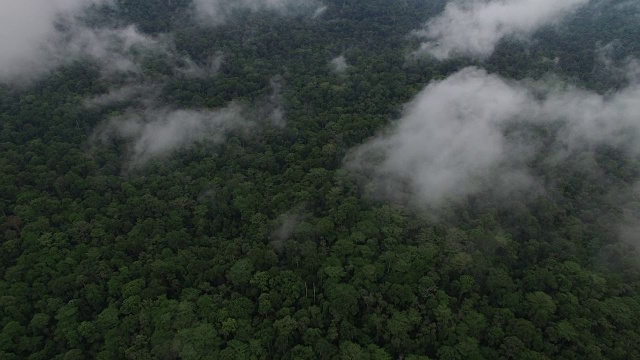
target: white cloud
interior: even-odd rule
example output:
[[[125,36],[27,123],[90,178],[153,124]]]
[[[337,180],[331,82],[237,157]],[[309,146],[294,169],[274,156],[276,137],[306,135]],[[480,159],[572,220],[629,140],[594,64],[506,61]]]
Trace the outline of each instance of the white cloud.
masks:
[[[640,152],[640,146],[637,142],[640,128],[640,86],[634,84],[616,92],[603,95],[575,88],[551,91],[539,108],[538,118],[549,120],[564,121],[565,124],[560,139],[570,150],[592,145],[605,144],[622,148],[635,153]]]
[[[396,197],[405,194],[417,198],[422,207],[436,208],[448,202],[483,192],[506,195],[519,191],[536,189],[536,178],[527,173],[527,162],[540,146],[539,139],[523,130],[526,124],[538,125],[553,124],[560,128],[552,153],[557,157],[547,161],[557,161],[561,156],[588,151],[599,145],[611,145],[635,155],[640,154],[638,142],[640,135],[640,86],[633,85],[614,93],[605,95],[552,83],[532,84],[506,80],[476,68],[466,68],[441,81],[430,84],[407,106],[401,119],[386,133],[380,135],[353,151],[346,159],[347,166],[372,176],[372,183],[379,192],[387,191],[387,196]]]
[[[319,6],[314,12],[312,16],[313,19],[319,18],[321,16],[326,12],[328,8],[326,5],[321,5],[323,6]]]
[[[348,66],[349,66],[346,59],[344,55],[340,55],[330,61],[330,65],[334,71],[338,73],[342,73],[347,70]]]
[[[93,139],[106,145],[114,140],[124,140],[128,145],[128,165],[132,168],[143,166],[150,160],[166,157],[177,151],[188,149],[197,144],[221,144],[231,135],[249,135],[265,126],[283,127],[286,123],[284,110],[281,103],[281,85],[278,79],[271,80],[272,94],[260,102],[250,105],[233,102],[220,109],[176,109],[163,105],[160,96],[162,83],[131,84],[116,88],[107,93],[85,101],[87,108],[97,108],[125,101],[135,102],[136,106],[131,108],[121,115],[113,117],[95,131]]]
[[[427,41],[421,45],[421,52],[425,52],[441,60],[456,56],[469,56],[482,58],[490,56],[499,42],[503,39],[510,36],[525,37],[530,35],[542,27],[556,23],[581,6],[587,4],[590,0],[453,0],[447,4],[443,13],[429,21],[423,29],[415,33],[419,36],[424,37]]]
[[[640,82],[640,61],[633,57],[627,56],[621,59],[620,54],[626,53],[620,42],[616,40],[602,46],[598,46],[595,51],[597,62],[593,70],[594,74],[604,77],[610,81],[630,81],[636,83]]]
[[[18,1],[4,0],[0,2],[0,52],[0,80],[13,79],[23,76],[36,64],[37,70],[46,65],[46,61],[37,61],[42,54],[42,48],[47,46],[57,32],[55,27],[56,21],[63,17],[75,16],[92,5],[106,2],[97,0],[22,0]]]
[[[196,63],[188,57],[181,57],[175,62],[182,63],[175,68],[177,72],[188,78],[203,78],[217,75],[224,62],[225,58],[224,54],[218,52],[207,59],[205,64],[201,65]]]
[[[407,107],[404,115],[389,134],[378,137],[355,151],[349,161],[350,165],[360,168],[374,166],[377,177],[383,185],[395,188],[407,180],[412,191],[430,206],[437,206],[447,200],[478,192],[484,181],[507,181],[526,178],[517,164],[512,164],[508,155],[509,146],[503,134],[503,123],[516,117],[530,103],[530,94],[524,89],[515,87],[501,79],[474,68],[467,68],[440,82],[436,82],[426,87]],[[372,164],[368,159],[379,158]]]
[[[107,142],[113,139],[126,139],[130,145],[131,166],[135,167],[142,165],[152,159],[163,157],[175,151],[189,148],[198,143],[208,143],[215,144],[224,142],[230,133],[252,127],[253,123],[243,116],[244,109],[239,105],[232,104],[225,108],[217,110],[177,110],[165,108],[154,108],[136,112],[132,111],[124,115],[111,119],[96,135],[100,140]]]
[[[53,46],[48,53],[53,55],[55,63],[63,63],[72,59],[89,59],[99,64],[105,73],[142,73],[140,62],[136,55],[131,51],[135,49],[146,52],[160,50],[164,51],[164,45],[156,39],[139,33],[134,26],[114,29],[93,29],[75,25],[68,33],[63,35]]]
[[[286,14],[303,10],[308,11],[315,17],[320,16],[324,11],[321,5],[319,8],[317,0],[236,0],[232,1],[220,0],[194,0],[194,10],[197,18],[210,25],[220,25],[228,21],[229,18],[239,11],[248,11],[254,13],[264,11],[270,11],[282,14]]]
[[[219,54],[211,58],[209,63],[202,65],[197,64],[188,57],[178,54],[170,36],[165,35],[151,36],[140,33],[134,25],[115,28],[90,28],[81,21],[81,17],[90,6],[101,4],[110,4],[109,0],[26,0],[0,2],[0,45],[3,49],[0,53],[0,81],[18,83],[36,79],[60,66],[76,61],[87,60],[97,64],[104,75],[123,74],[139,74],[143,72],[142,65],[144,58],[150,54],[167,60],[177,72],[188,77],[203,77],[215,74],[223,60]]]
[[[112,105],[126,101],[132,101],[137,102],[147,107],[151,107],[156,102],[161,89],[158,84],[131,84],[111,89],[109,92],[92,98],[87,99],[83,102],[86,108],[93,109]]]

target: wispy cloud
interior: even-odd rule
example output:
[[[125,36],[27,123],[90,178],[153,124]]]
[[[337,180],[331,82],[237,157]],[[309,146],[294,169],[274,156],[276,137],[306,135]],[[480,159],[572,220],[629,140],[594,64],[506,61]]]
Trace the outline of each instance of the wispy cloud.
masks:
[[[174,109],[162,107],[137,111],[133,110],[112,119],[97,132],[97,139],[107,143],[115,139],[123,139],[128,141],[130,150],[130,163],[131,167],[137,167],[152,159],[160,158],[178,150],[183,150],[200,143],[218,144],[223,142],[231,132],[250,129],[254,124],[245,117],[246,110],[238,104],[231,104],[223,109],[212,110]]]
[[[265,11],[275,12],[281,14],[298,13],[302,11],[307,12],[313,17],[319,17],[327,9],[321,3],[315,0],[237,0],[233,1],[219,0],[194,0],[193,4],[196,17],[200,19],[203,23],[210,25],[220,25],[226,22],[239,12],[248,11],[254,13]]]
[[[0,54],[0,80],[4,81],[21,78],[33,72],[38,72],[44,68],[51,68],[47,63],[53,59],[48,58],[40,60],[47,45],[58,40],[55,36],[60,33],[56,26],[58,20],[64,17],[73,17],[78,15],[88,8],[93,5],[106,3],[106,1],[92,0],[24,0],[20,1],[1,1],[0,6]]]
[[[179,74],[189,77],[203,77],[215,74],[224,58],[219,54],[212,56],[208,64],[199,64],[177,51],[171,37],[167,35],[150,36],[142,33],[133,25],[117,27],[90,27],[81,19],[91,7],[101,5],[110,6],[111,2],[106,0],[27,0],[18,2],[5,1],[0,6],[0,81],[18,83],[33,80],[61,66],[77,61],[89,61],[97,64],[105,76],[121,74],[132,75],[143,74],[145,58],[151,56],[165,60]]]
[[[342,73],[347,70],[349,66],[346,59],[344,55],[341,55],[331,60],[330,63],[331,68],[337,73]]]
[[[169,106],[161,99],[162,83],[131,84],[115,88],[105,94],[86,100],[85,104],[88,109],[99,109],[106,106],[124,103],[128,106],[124,113],[110,118],[94,132],[93,143],[98,146],[107,145],[115,141],[125,141],[128,151],[126,160],[128,168],[139,168],[151,160],[164,158],[176,152],[187,150],[199,144],[223,144],[230,135],[249,136],[259,129],[270,126],[283,127],[286,122],[281,97],[281,83],[275,78],[271,83],[272,93],[263,100],[251,104],[232,102],[223,108],[215,109],[182,109]]]
[[[85,99],[84,104],[87,109],[94,109],[126,102],[130,102],[139,104],[145,107],[150,107],[156,102],[161,90],[160,84],[146,83],[140,84],[127,84],[119,87],[115,87],[106,93],[91,98]]]
[[[314,19],[321,17],[327,10],[329,8],[325,5],[321,5],[323,6],[319,6],[314,12],[312,16]]]
[[[392,128],[353,151],[346,159],[347,167],[369,174],[378,192],[393,197],[405,195],[425,207],[433,208],[483,192],[506,195],[522,191],[538,191],[536,178],[529,173],[527,164],[541,147],[541,139],[526,131],[528,125],[537,126],[553,125],[559,131],[552,145],[544,144],[553,147],[551,162],[557,162],[568,156],[591,150],[600,145],[613,146],[635,156],[640,154],[640,117],[640,86],[633,85],[616,92],[604,95],[550,81],[535,83],[510,81],[476,68],[466,68],[443,80],[428,85],[406,108],[403,116]]]
[[[590,0],[452,0],[447,4],[443,13],[427,22],[424,29],[416,31],[416,35],[426,39],[419,52],[424,52],[441,60],[457,56],[468,56],[482,58],[490,56],[499,42],[503,39],[509,37],[527,37],[542,27],[559,22],[566,16],[580,7],[587,4]]]

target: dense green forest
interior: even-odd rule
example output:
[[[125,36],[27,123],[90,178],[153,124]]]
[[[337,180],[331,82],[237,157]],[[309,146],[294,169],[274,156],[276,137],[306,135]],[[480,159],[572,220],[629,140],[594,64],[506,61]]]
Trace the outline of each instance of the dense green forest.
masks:
[[[472,64],[511,79],[542,79],[550,75],[602,95],[625,86],[630,80],[607,71],[599,59],[599,49],[612,42],[611,61],[619,65],[640,54],[638,12],[621,1],[597,1],[569,16],[561,24],[539,30],[528,42],[515,38],[503,40],[487,60],[462,57],[446,60],[408,56],[421,41],[409,34],[444,9],[445,1],[328,0],[322,16],[241,11],[223,25],[206,26],[192,18],[190,0],[117,0],[115,6],[96,7],[84,20],[91,26],[135,25],[145,35],[171,34],[172,51],[202,67],[221,53],[219,68],[212,76],[181,76],[167,56],[142,56],[142,71],[131,77],[107,77],[94,61],[70,61],[26,85],[0,84],[0,359],[406,359],[640,359],[640,259],[634,243],[621,238],[618,224],[627,215],[637,219],[640,196],[630,190],[640,178],[640,158],[607,144],[595,146],[588,171],[575,153],[560,163],[548,163],[544,147],[528,164],[548,189],[524,199],[503,199],[482,192],[451,204],[437,214],[401,201],[387,201],[371,195],[364,175],[345,166],[345,156],[400,117],[404,106],[426,85]],[[127,139],[100,140],[100,131],[108,121],[145,106],[145,95],[169,109],[220,109],[239,103],[261,121],[246,131],[229,131],[224,141],[201,142],[137,164]],[[116,87],[142,85],[142,94],[102,106],[87,106],[87,100],[107,94]],[[327,64],[342,53],[348,61],[347,71],[338,74]],[[281,109],[285,123],[270,123],[263,112],[273,110],[275,101]],[[542,142],[561,135],[550,126],[535,130]]]

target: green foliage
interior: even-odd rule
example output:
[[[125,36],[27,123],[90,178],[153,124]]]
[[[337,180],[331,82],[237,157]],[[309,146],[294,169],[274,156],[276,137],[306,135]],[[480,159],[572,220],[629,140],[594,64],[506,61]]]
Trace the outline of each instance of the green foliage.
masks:
[[[146,71],[164,81],[161,90],[166,106],[218,108],[238,99],[257,104],[270,94],[270,79],[282,80],[286,125],[235,136],[223,145],[198,145],[130,171],[127,165],[127,144],[96,145],[92,131],[119,109],[90,110],[82,100],[105,92],[113,84],[89,64],[73,63],[25,89],[0,89],[0,359],[370,359],[640,359],[640,274],[636,252],[617,241],[611,225],[622,216],[617,208],[612,209],[605,190],[639,181],[638,160],[601,148],[595,154],[602,178],[585,178],[578,162],[551,169],[535,162],[530,170],[543,173],[552,190],[526,204],[499,204],[483,196],[455,206],[436,220],[406,206],[385,204],[367,197],[359,182],[341,167],[347,151],[381,130],[424,85],[473,62],[465,59],[440,63],[425,59],[410,64],[404,56],[415,44],[406,35],[443,7],[444,1],[328,1],[324,21],[295,17],[250,15],[241,22],[207,29],[187,20],[190,1],[118,0],[119,10],[93,20],[111,24],[132,22],[148,33],[171,32],[178,49],[201,63],[214,53],[226,54],[218,75],[203,79],[166,78],[161,62],[148,61]],[[584,38],[594,34],[604,43],[624,35],[625,56],[637,54],[637,30],[619,13],[610,12],[598,21],[584,20],[585,12],[569,22],[567,31],[543,30],[529,47],[506,40],[485,64],[490,70],[516,78],[539,77],[552,69],[542,58],[561,58],[560,76],[571,77],[598,91],[620,85],[594,70]],[[326,62],[344,52],[351,66],[347,74],[336,76]],[[593,21],[594,31],[584,30]]]

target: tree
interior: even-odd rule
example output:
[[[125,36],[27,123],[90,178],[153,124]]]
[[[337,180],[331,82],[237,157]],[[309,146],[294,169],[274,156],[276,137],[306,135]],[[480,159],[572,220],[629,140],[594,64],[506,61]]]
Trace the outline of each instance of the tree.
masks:
[[[556,304],[550,296],[540,291],[527,294],[525,297],[527,301],[528,313],[529,318],[538,326],[543,327],[550,321],[556,310]]]
[[[228,276],[234,285],[239,286],[243,286],[248,284],[251,279],[253,275],[254,269],[252,262],[248,259],[243,259],[238,261],[230,268]]]

